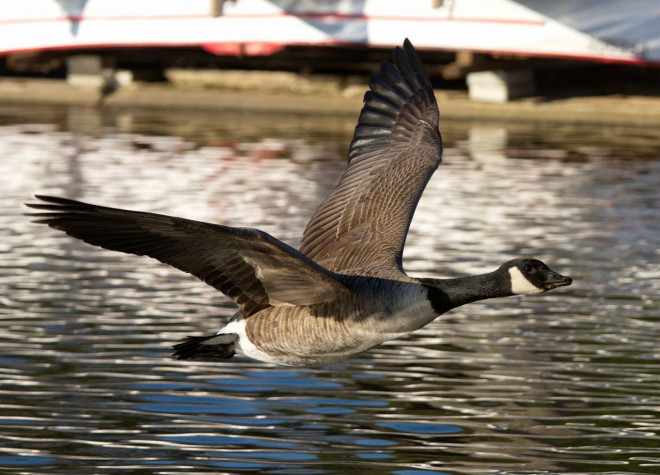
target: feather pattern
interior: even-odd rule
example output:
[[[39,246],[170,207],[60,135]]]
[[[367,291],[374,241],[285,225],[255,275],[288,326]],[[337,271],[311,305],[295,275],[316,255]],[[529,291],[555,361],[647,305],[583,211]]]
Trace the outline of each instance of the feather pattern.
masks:
[[[368,275],[390,278],[404,275],[401,260],[404,243],[415,208],[428,180],[441,162],[442,142],[438,130],[439,112],[430,81],[412,45],[406,40],[402,49],[396,48],[394,54],[394,64],[383,62],[380,75],[369,78],[370,90],[365,94],[364,103],[349,151],[347,169],[338,184],[313,215],[304,233],[300,248],[301,252],[331,271],[354,275]]]
[[[191,274],[232,298],[237,304],[242,315],[248,316],[270,306],[290,305],[309,305],[326,301],[346,290],[341,277],[324,269],[299,252],[266,233],[255,229],[229,227],[158,214],[125,210],[94,205],[57,197],[37,196],[43,202],[27,204],[40,212],[32,213],[36,220],[91,244],[112,250],[139,255],[147,255]]]

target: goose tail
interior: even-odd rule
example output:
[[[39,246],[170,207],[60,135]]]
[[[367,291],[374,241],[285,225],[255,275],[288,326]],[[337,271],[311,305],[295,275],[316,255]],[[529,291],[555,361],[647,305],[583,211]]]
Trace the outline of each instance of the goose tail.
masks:
[[[231,359],[235,354],[235,350],[234,345],[239,335],[233,333],[207,336],[189,336],[181,340],[181,342],[173,346],[173,358],[181,360],[208,359]]]

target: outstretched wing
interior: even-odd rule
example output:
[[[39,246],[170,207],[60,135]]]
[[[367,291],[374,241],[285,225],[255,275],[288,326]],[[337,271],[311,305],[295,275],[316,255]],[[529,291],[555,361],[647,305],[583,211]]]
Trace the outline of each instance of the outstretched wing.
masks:
[[[439,112],[430,80],[411,43],[406,38],[402,49],[397,47],[394,52],[393,63],[382,62],[380,75],[372,75],[369,82],[370,90],[366,93],[363,106],[350,148],[347,169],[336,187],[322,203],[311,219],[303,235],[300,251],[329,270],[348,274],[363,274],[384,277],[393,277],[403,273],[401,262],[403,248],[410,223],[415,209],[428,180],[441,162],[442,142],[438,129]]]
[[[327,301],[346,289],[339,276],[321,267],[299,252],[264,232],[255,229],[227,227],[158,214],[124,210],[94,205],[57,197],[36,196],[45,203],[27,204],[41,212],[29,214],[37,218],[34,222],[43,223],[88,243],[108,249],[132,254],[149,256],[193,275],[232,298],[245,317],[271,305],[308,305]]]

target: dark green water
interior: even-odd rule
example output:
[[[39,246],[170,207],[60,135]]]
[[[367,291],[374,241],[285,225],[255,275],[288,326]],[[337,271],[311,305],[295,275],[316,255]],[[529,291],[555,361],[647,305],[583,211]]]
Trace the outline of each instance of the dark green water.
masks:
[[[34,192],[56,194],[115,206],[159,212],[232,225],[258,227],[295,245],[308,219],[341,172],[355,118],[262,116],[162,112],[103,112],[86,109],[24,109],[2,107],[0,115],[0,470],[21,473],[245,473],[293,474],[368,473],[416,474],[659,473],[660,469],[660,141],[656,130],[442,122],[446,158],[425,192],[409,233],[404,266],[412,276],[453,276],[488,271],[515,255],[535,256],[576,280],[573,286],[540,296],[486,301],[459,308],[406,339],[390,342],[341,364],[317,369],[292,369],[239,359],[217,364],[172,361],[170,344],[186,335],[213,332],[233,311],[232,302],[193,278],[151,260],[103,251],[29,222],[22,205]]]

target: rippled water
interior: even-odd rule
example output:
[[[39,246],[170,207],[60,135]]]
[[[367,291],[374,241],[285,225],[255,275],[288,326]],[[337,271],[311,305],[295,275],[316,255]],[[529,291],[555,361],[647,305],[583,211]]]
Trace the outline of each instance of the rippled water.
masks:
[[[315,474],[338,473],[660,473],[660,141],[655,130],[639,130],[442,122],[446,160],[428,186],[412,225],[405,254],[405,269],[418,276],[455,276],[489,270],[515,255],[534,255],[575,279],[574,285],[542,296],[485,301],[459,308],[406,339],[390,342],[341,364],[317,369],[293,369],[238,359],[220,364],[170,360],[170,345],[185,335],[213,332],[234,310],[226,298],[189,276],[151,260],[104,251],[29,222],[21,204],[37,192],[242,226],[257,226],[295,245],[308,218],[341,172],[354,118],[183,114],[141,111],[103,114],[87,109],[1,109],[0,117],[0,468],[23,473],[185,472]]]

